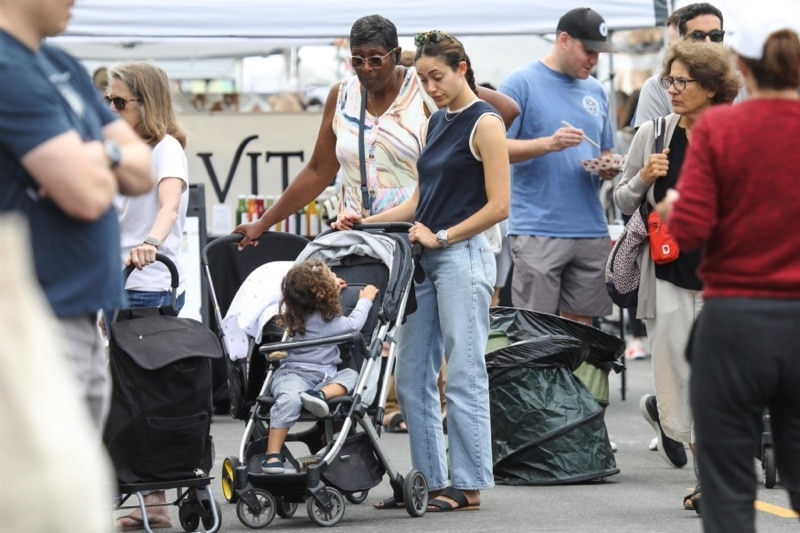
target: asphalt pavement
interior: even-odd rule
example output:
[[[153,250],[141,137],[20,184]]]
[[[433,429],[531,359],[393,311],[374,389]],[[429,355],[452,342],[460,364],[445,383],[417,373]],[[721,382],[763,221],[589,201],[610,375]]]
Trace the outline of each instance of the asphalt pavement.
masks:
[[[651,364],[648,359],[627,362],[626,399],[622,399],[621,376],[611,374],[611,403],[606,414],[606,423],[611,440],[619,447],[615,457],[620,473],[603,481],[574,485],[550,486],[499,486],[483,492],[481,510],[443,513],[429,513],[414,519],[403,510],[375,510],[372,505],[392,494],[386,475],[380,485],[370,491],[365,502],[357,505],[346,502],[344,517],[334,528],[349,532],[434,532],[441,533],[470,531],[481,532],[624,532],[693,533],[702,531],[701,520],[694,512],[683,510],[682,499],[696,484],[691,463],[682,469],[672,468],[663,461],[658,452],[649,450],[648,445],[654,434],[639,412],[639,400],[642,395],[651,392]],[[222,512],[222,531],[234,533],[252,531],[237,520],[236,505],[226,502],[222,495],[220,480],[221,465],[226,456],[236,456],[245,424],[224,415],[216,415],[212,427],[216,451],[212,488]],[[760,484],[757,504],[757,526],[759,531],[777,533],[798,531],[798,518],[790,509],[786,492],[779,486],[769,489]],[[403,474],[410,469],[407,434],[384,434],[382,440],[394,467]],[[276,517],[265,529],[296,532],[317,531],[321,528],[310,520],[305,505],[301,504],[293,517],[287,519]],[[175,507],[170,510],[174,527],[158,531],[181,531]]]

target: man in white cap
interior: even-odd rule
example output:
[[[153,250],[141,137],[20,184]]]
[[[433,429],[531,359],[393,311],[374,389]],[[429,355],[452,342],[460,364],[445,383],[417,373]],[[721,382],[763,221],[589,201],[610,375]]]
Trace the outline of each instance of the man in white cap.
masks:
[[[508,230],[514,261],[512,300],[514,306],[563,316],[587,324],[596,316],[605,316],[611,312],[612,304],[605,287],[604,269],[610,246],[607,221],[597,193],[603,180],[613,179],[617,171],[601,170],[596,174],[585,171],[580,161],[610,154],[614,141],[614,129],[611,122],[607,94],[601,83],[591,76],[601,52],[614,52],[603,16],[589,8],[576,8],[564,14],[558,22],[554,46],[546,57],[511,73],[498,90],[518,102],[521,112],[507,133],[512,169],[512,195]]]

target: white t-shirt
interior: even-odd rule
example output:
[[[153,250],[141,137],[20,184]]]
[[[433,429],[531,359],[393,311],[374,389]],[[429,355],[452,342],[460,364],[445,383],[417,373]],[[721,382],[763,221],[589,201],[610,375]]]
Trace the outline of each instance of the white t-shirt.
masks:
[[[146,194],[133,197],[118,195],[114,203],[118,214],[121,231],[121,253],[123,262],[129,257],[131,249],[140,245],[149,234],[160,208],[158,196],[158,185],[163,178],[180,178],[184,184],[178,211],[178,218],[159,248],[158,252],[165,255],[175,263],[179,273],[179,294],[184,291],[185,275],[178,258],[178,252],[181,244],[188,203],[188,163],[183,149],[178,140],[167,134],[153,149],[152,154],[153,171],[155,178],[155,186]],[[164,264],[157,262],[139,271],[134,270],[128,278],[125,289],[152,292],[170,290],[170,274]]]

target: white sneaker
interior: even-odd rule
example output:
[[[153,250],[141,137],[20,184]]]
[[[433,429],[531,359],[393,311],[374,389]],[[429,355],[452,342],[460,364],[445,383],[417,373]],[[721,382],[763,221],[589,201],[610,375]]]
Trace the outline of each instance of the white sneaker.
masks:
[[[639,360],[644,359],[648,356],[644,348],[644,343],[639,339],[633,339],[627,343],[627,347],[625,353],[625,358],[628,360]]]

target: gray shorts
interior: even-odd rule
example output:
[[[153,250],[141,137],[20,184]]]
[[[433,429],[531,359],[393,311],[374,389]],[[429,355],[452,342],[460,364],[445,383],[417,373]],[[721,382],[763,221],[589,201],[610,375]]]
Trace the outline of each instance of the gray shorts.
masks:
[[[514,266],[512,286],[512,301],[514,306],[552,314],[562,312],[589,317],[606,316],[612,312],[612,303],[605,287],[605,265],[612,246],[609,237],[593,238],[557,238],[523,235],[511,235],[510,240]]]

